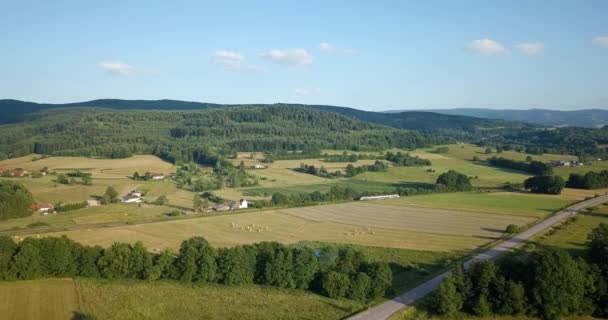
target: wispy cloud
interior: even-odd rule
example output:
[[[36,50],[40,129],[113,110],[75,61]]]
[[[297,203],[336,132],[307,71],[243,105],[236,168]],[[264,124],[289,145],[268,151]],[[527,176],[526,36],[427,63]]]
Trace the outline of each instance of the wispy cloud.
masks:
[[[266,70],[261,66],[250,64],[245,63],[243,55],[238,52],[226,50],[217,50],[213,55],[212,60],[214,64],[220,65],[227,69],[234,70],[241,70],[262,72]]]
[[[359,54],[358,50],[347,48],[337,47],[330,43],[326,42],[321,42],[319,45],[319,49],[326,52],[344,54],[350,55]]]
[[[599,36],[594,38],[593,38],[592,42],[597,46],[605,48],[608,48],[608,36]]]
[[[477,39],[479,40],[474,40],[470,42],[466,45],[466,48],[471,51],[487,56],[492,55],[497,55],[506,52],[504,46],[498,42],[490,39]]]
[[[129,76],[139,74],[154,74],[158,73],[158,70],[152,69],[136,68],[126,63],[119,61],[103,61],[98,64],[100,68],[114,75],[123,76]]]
[[[296,96],[303,97],[311,95],[320,92],[320,89],[318,88],[311,89],[303,88],[296,88],[295,90],[294,88],[294,93]]]
[[[280,64],[291,66],[302,66],[309,65],[313,64],[314,58],[309,52],[304,49],[299,49],[291,49],[281,50],[277,49],[271,50],[261,54],[261,57]]]
[[[534,42],[536,43],[520,43],[515,46],[519,49],[519,50],[525,54],[533,56],[542,54],[544,51],[544,44],[539,42]]]

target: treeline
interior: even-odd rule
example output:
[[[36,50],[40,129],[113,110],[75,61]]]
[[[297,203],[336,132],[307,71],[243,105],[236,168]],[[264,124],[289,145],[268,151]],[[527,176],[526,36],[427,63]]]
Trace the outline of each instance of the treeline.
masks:
[[[602,170],[600,173],[596,172],[590,171],[584,175],[575,173],[570,174],[566,184],[567,188],[588,189],[595,189],[608,188],[608,170]]]
[[[549,165],[545,163],[538,161],[533,161],[527,162],[514,160],[501,157],[492,157],[487,159],[487,161],[490,165],[503,168],[507,168],[521,171],[529,173],[534,175],[545,176],[553,174],[553,168]]]
[[[437,138],[411,131],[388,128],[329,112],[303,108],[277,107],[247,107],[193,111],[109,111],[104,109],[80,108],[50,110],[29,116],[23,122],[0,126],[0,158],[15,157],[33,153],[54,155],[123,158],[135,154],[153,154],[172,162],[182,161],[213,165],[217,160],[213,157],[231,155],[236,151],[270,152],[275,158],[293,156],[299,153],[309,154],[313,151],[321,156],[320,149],[367,150],[381,150],[391,148],[415,148],[427,146],[440,142]]]
[[[385,159],[392,162],[397,166],[407,166],[405,167],[414,166],[431,166],[431,161],[427,159],[423,159],[416,156],[412,156],[408,153],[404,153],[398,152],[397,153],[387,152],[385,156]]]
[[[359,160],[377,160],[386,158],[382,155],[368,154],[358,153],[360,154],[353,153],[349,154],[346,150],[341,154],[326,154],[328,153],[323,154],[323,162],[356,162]]]
[[[560,194],[566,183],[561,176],[553,175],[555,176],[547,175],[542,176],[534,176],[529,178],[524,181],[524,188],[531,191],[532,193],[551,194],[555,195]]]
[[[389,191],[381,192],[372,192],[368,191],[360,192],[348,186],[344,186],[337,184],[332,186],[328,192],[315,191],[311,193],[299,193],[287,194],[279,192],[272,193],[270,200],[256,200],[252,205],[257,208],[262,208],[276,206],[289,206],[294,207],[312,205],[321,202],[350,201],[358,199],[364,196],[371,196],[397,193],[397,194],[409,196],[410,195],[448,192],[467,191],[472,190],[470,178],[463,174],[451,170],[442,174],[438,177],[435,185],[430,184],[416,187],[407,187],[403,188],[399,187]]]
[[[346,177],[352,177],[359,174],[370,171],[371,172],[376,172],[385,171],[389,167],[386,163],[376,160],[374,164],[368,165],[364,165],[356,167],[354,165],[350,164],[347,165],[344,173],[338,170],[331,172],[327,171],[323,165],[319,169],[313,165],[301,164],[299,168],[293,169],[298,172],[314,175],[325,178],[337,178],[345,176]]]
[[[58,203],[58,204],[54,206],[54,210],[58,212],[63,212],[81,209],[87,207],[88,205],[86,201],[81,201],[83,202],[65,203]]]
[[[232,286],[257,284],[282,288],[310,290],[332,298],[347,298],[363,301],[375,300],[383,296],[392,283],[392,271],[386,263],[370,262],[365,259],[362,253],[351,248],[314,250],[306,247],[290,247],[274,242],[265,242],[228,248],[213,248],[203,237],[195,237],[182,242],[177,255],[170,250],[164,250],[157,254],[150,254],[140,241],[132,245],[125,243],[115,243],[107,249],[97,246],[85,246],[63,237],[28,238],[16,244],[10,237],[0,237],[0,280],[25,280],[50,277],[72,277],[76,276],[109,279],[139,279],[151,281],[162,279],[170,279],[188,283],[215,283]]]
[[[466,272],[462,266],[457,267],[452,274],[443,281],[436,292],[431,309],[435,313],[450,317],[457,317],[460,313],[472,314],[483,317],[490,317],[494,315],[526,315],[548,319],[557,319],[568,316],[592,316],[605,319],[608,315],[608,224],[601,224],[590,233],[587,244],[586,260],[581,258],[573,259],[566,251],[559,249],[542,249],[529,255],[524,252],[512,254],[495,262],[491,261],[477,261]]]
[[[26,187],[19,183],[5,180],[0,180],[0,220],[19,217],[25,217],[32,214],[31,207],[33,203],[33,196]]]

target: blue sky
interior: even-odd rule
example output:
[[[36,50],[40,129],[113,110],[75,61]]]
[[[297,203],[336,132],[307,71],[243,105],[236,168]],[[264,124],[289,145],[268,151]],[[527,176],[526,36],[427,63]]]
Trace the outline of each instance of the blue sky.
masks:
[[[291,102],[348,106],[367,110],[448,108],[457,107],[524,108],[538,107],[559,109],[608,108],[608,1],[314,1],[62,1],[0,0],[0,97],[40,102],[71,102],[102,98],[145,99],[174,99],[222,103],[262,103]]]

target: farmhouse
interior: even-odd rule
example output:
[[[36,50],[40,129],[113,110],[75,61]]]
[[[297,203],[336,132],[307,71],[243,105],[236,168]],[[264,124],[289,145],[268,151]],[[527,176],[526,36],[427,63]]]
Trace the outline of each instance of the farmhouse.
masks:
[[[130,195],[126,195],[121,198],[121,201],[124,203],[138,203],[142,202],[142,201],[141,197]]]
[[[267,167],[266,165],[260,164],[255,164],[254,168],[257,169],[266,169]]]
[[[96,207],[101,205],[100,201],[98,200],[92,199],[85,201],[87,202],[87,206],[90,207]]]
[[[32,211],[41,212],[39,213],[47,214],[54,211],[54,205],[49,203],[36,203],[38,204],[33,204],[31,207]]]
[[[138,190],[133,190],[127,194],[130,196],[141,197],[143,196],[143,192]]]
[[[165,175],[161,173],[151,173],[151,175],[150,175],[153,181],[154,180],[163,180],[165,177]]]
[[[17,177],[21,177],[25,176],[28,172],[22,169],[16,169],[12,171],[12,176]]]
[[[248,208],[248,204],[247,200],[243,199],[240,199],[239,202],[239,208],[243,209]]]
[[[359,198],[359,200],[363,201],[368,200],[377,200],[390,199],[397,198],[401,197],[397,194],[392,194],[388,195],[370,196],[364,196]]]

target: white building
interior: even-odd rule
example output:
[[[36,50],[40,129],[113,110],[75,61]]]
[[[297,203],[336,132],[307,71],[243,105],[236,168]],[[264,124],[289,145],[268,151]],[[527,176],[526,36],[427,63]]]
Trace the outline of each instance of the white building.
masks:
[[[243,199],[242,198],[239,202],[239,208],[241,209],[248,208],[248,204],[247,200]]]
[[[392,194],[391,195],[387,195],[371,196],[367,196],[361,197],[358,199],[362,201],[369,200],[377,200],[390,199],[397,198],[401,197],[397,194]]]
[[[122,197],[121,200],[124,203],[141,203],[142,201],[141,197],[140,197],[129,195]]]

